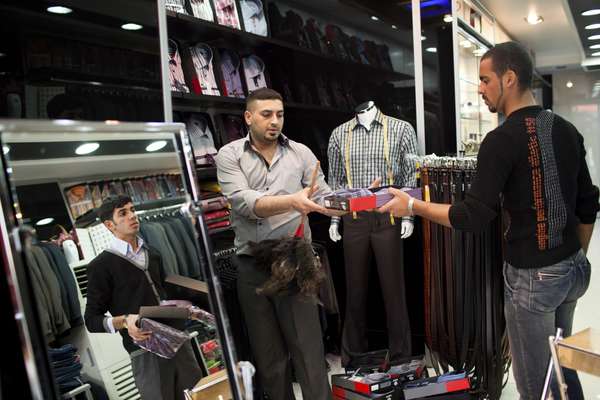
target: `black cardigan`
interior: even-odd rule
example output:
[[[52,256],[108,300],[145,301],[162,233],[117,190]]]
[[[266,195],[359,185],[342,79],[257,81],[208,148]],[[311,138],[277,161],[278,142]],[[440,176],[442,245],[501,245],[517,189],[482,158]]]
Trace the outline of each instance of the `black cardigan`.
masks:
[[[127,314],[138,314],[140,306],[153,306],[160,305],[144,272],[130,261],[109,251],[104,251],[91,261],[87,268],[88,281],[87,292],[87,301],[84,318],[87,329],[91,332],[106,332],[103,322],[107,311],[116,316]],[[149,271],[161,300],[166,298],[166,293],[164,287],[164,274],[159,253],[146,245]],[[123,345],[129,353],[139,349],[133,342],[126,330],[122,328],[119,332],[123,338]]]

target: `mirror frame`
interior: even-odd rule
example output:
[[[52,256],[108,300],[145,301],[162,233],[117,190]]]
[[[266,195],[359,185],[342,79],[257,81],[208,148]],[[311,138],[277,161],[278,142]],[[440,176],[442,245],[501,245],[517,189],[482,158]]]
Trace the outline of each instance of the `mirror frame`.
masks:
[[[216,319],[217,330],[226,367],[232,394],[234,400],[243,400],[243,394],[237,371],[237,358],[222,295],[220,283],[215,273],[213,249],[201,208],[199,207],[200,197],[191,145],[184,124],[155,122],[145,123],[134,123],[113,121],[99,122],[89,122],[66,120],[0,120],[0,145],[4,144],[3,133],[67,134],[100,133],[154,134],[159,133],[173,135],[174,145],[188,199],[186,206],[188,216],[195,217],[195,230],[202,257],[204,257],[204,271],[209,291],[209,302]],[[18,200],[7,169],[10,165],[3,153],[0,162],[0,205],[2,213],[0,224],[0,234],[3,242],[10,245],[5,247],[6,278],[9,286],[14,289],[12,299],[15,319],[17,323],[32,398],[42,400],[61,400],[51,369],[48,353],[41,350],[47,347],[39,320],[39,314],[34,301],[34,294],[24,256],[23,247],[30,243],[35,234],[34,230],[19,223],[16,217]]]

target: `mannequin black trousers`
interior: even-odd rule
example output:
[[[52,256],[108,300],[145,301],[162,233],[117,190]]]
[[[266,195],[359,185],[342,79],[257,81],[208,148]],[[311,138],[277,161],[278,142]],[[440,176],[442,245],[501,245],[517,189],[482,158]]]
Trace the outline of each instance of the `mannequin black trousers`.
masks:
[[[391,361],[411,355],[411,336],[404,280],[403,247],[401,236],[401,219],[395,218],[395,225],[391,224],[389,214],[381,214],[373,212],[360,212],[355,220],[351,214],[343,217],[343,238],[346,279],[346,310],[342,341],[342,362],[345,366],[354,354],[368,352],[367,329],[367,305],[369,282],[369,271],[374,255],[385,307]]]

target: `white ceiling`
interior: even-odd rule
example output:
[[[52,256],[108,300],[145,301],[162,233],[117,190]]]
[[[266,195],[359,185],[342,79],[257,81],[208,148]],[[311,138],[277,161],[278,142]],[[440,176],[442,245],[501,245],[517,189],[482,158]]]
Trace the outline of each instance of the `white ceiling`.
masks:
[[[534,51],[536,59],[536,68],[541,69],[547,69],[558,66],[579,66],[584,57],[583,50],[578,35],[568,4],[566,0],[479,0],[495,16],[497,20],[512,38],[522,43]],[[543,16],[544,22],[537,25],[530,25],[524,20],[531,11]]]

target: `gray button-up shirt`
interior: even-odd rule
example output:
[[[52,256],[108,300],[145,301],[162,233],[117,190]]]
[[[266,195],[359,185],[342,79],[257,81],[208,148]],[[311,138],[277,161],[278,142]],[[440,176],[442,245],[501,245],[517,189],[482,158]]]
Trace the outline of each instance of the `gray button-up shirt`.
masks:
[[[290,140],[283,135],[279,136],[279,145],[270,166],[266,161],[252,146],[249,135],[244,138],[232,142],[221,148],[216,158],[218,178],[222,191],[232,205],[232,226],[235,232],[235,244],[238,249],[238,254],[251,254],[248,242],[259,242],[263,240],[292,237],[302,218],[299,212],[293,211],[264,218],[257,216],[255,212],[255,204],[260,197],[292,194],[298,192],[309,185],[311,176],[317,161],[311,150],[303,144]],[[321,196],[331,191],[324,178],[323,172],[319,169],[317,180],[318,188],[313,197]],[[305,223],[305,238],[311,239],[309,224]]]

